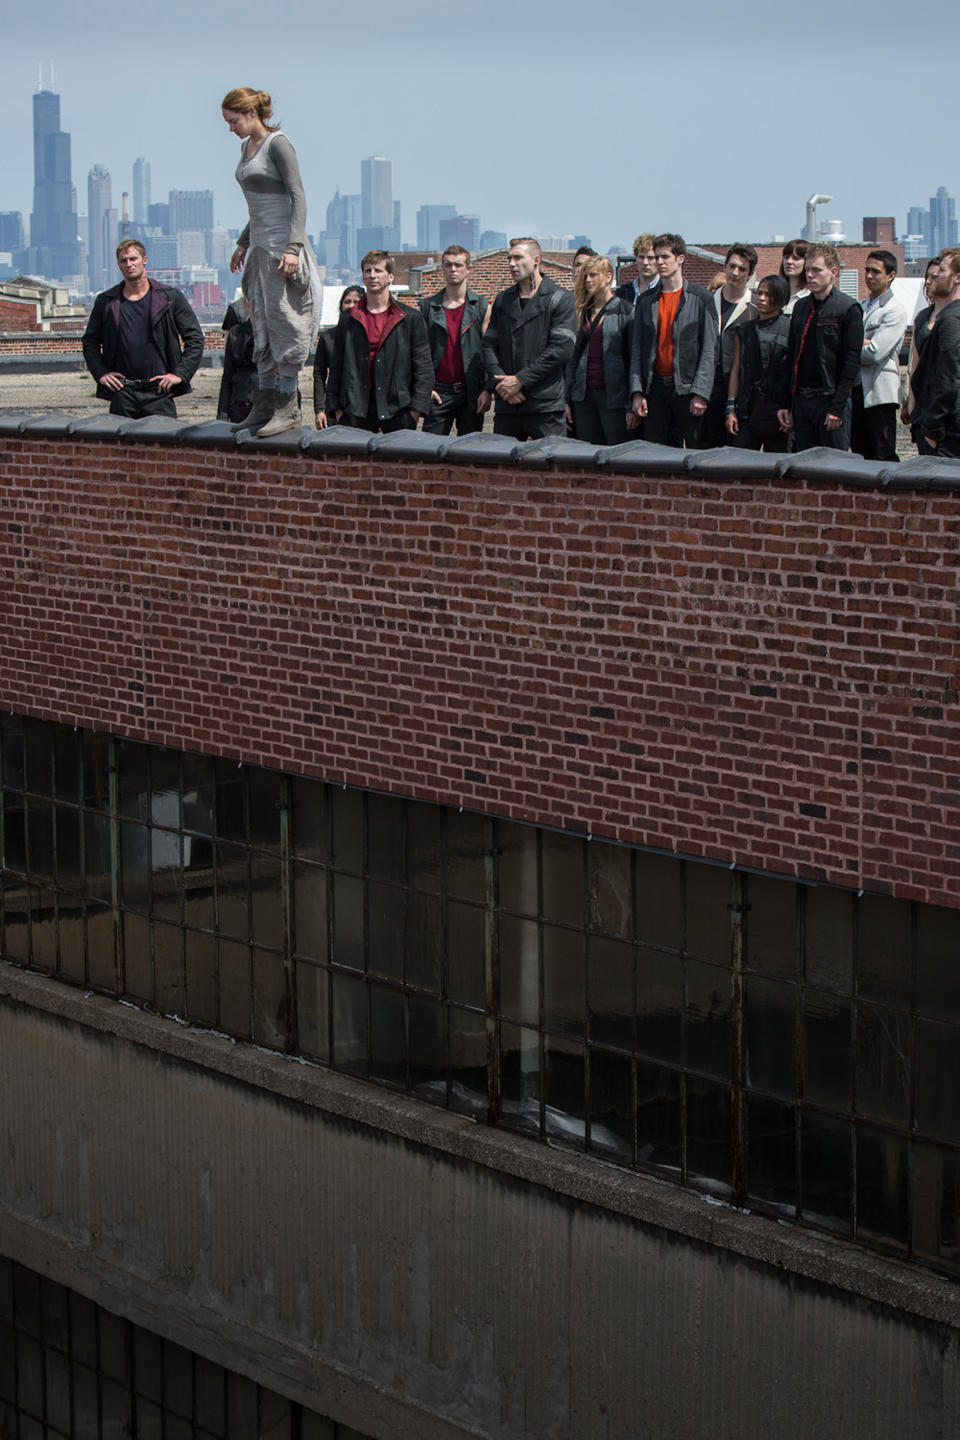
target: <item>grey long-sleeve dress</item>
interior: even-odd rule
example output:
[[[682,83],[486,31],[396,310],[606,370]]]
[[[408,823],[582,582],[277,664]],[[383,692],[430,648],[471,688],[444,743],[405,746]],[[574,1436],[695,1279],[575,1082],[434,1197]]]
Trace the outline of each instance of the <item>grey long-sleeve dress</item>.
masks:
[[[270,132],[248,160],[249,140],[244,143],[235,175],[248,204],[249,220],[237,243],[246,248],[242,289],[249,306],[255,339],[254,360],[262,371],[279,365],[303,367],[321,316],[322,286],[314,257],[305,232],[306,203],[295,151],[288,138],[279,131]],[[277,265],[286,250],[299,253],[298,271],[286,280]]]

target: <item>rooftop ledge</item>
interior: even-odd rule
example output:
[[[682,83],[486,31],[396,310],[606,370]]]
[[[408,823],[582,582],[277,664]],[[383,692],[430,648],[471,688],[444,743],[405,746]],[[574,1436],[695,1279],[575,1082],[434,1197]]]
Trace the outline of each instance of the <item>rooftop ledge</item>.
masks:
[[[595,446],[578,440],[558,438],[519,443],[508,437],[485,432],[464,436],[438,436],[417,430],[373,435],[365,431],[337,425],[320,431],[301,427],[264,441],[244,431],[235,434],[228,422],[215,420],[194,424],[159,417],[131,420],[102,413],[80,418],[54,414],[39,416],[0,411],[0,437],[69,438],[254,450],[272,454],[303,453],[320,458],[360,458],[370,456],[384,461],[461,463],[534,469],[606,470],[616,473],[649,477],[689,474],[705,480],[767,481],[790,479],[839,483],[857,488],[922,491],[960,491],[960,460],[920,457],[898,464],[865,460],[857,455],[821,447],[783,456],[729,447],[702,450],[682,450],[638,440],[614,447]]]

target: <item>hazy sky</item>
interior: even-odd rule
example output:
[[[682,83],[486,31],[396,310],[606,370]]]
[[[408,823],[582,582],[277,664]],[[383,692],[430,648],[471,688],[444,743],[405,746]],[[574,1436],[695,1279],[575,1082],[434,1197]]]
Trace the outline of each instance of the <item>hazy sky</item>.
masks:
[[[549,6],[493,0],[476,7],[410,0],[406,4],[281,1],[268,10],[244,0],[169,0],[149,12],[91,0],[35,0],[7,12],[0,51],[0,76],[12,119],[0,182],[0,210],[30,211],[32,202],[32,97],[42,59],[46,87],[52,59],[63,128],[70,132],[78,209],[86,212],[86,172],[97,162],[110,170],[116,209],[139,154],[152,162],[152,200],[165,200],[169,188],[214,189],[216,222],[239,227],[246,214],[233,174],[239,147],[222,122],[218,101],[237,83],[267,89],[301,160],[312,231],[321,230],[332,191],[358,192],[360,158],[377,153],[393,160],[394,196],[403,202],[403,239],[415,242],[417,205],[445,202],[481,217],[481,226],[509,232],[588,233],[597,249],[628,243],[639,228],[678,230],[690,241],[755,240],[800,233],[807,196],[821,190],[836,198],[819,216],[843,219],[849,238],[859,239],[861,215],[894,213],[901,228],[909,205],[926,203],[939,184],[960,191],[950,136],[955,132],[955,98],[947,76],[960,39],[960,17],[949,7],[937,17],[934,60],[927,29],[910,30],[909,11],[892,0],[787,9],[764,0],[643,6],[620,0],[594,10],[579,0],[556,0]]]

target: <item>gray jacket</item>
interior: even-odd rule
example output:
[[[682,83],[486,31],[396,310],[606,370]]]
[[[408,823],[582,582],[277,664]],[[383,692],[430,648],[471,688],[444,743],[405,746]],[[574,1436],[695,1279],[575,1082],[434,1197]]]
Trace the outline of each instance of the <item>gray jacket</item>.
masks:
[[[708,402],[713,389],[718,337],[718,324],[712,295],[702,287],[683,281],[683,292],[673,326],[673,378],[677,395],[694,395]],[[663,290],[658,287],[641,295],[635,311],[630,373],[630,393],[647,396],[654,373],[658,334],[658,307]]]

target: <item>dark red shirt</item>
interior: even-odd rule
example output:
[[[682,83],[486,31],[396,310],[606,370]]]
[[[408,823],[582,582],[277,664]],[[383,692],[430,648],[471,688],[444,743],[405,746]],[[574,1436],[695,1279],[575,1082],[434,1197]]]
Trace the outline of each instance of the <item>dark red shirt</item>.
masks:
[[[602,327],[603,323],[602,318],[593,328],[588,341],[587,348],[586,375],[586,389],[591,390],[600,390],[605,388],[605,379],[603,363],[603,336]]]
[[[372,395],[375,387],[375,363],[377,351],[388,333],[402,320],[402,312],[392,299],[386,310],[374,313],[368,311],[365,296],[359,302],[352,313],[364,327],[370,348],[369,361],[369,375],[370,391]]]
[[[436,380],[438,384],[452,385],[466,383],[460,341],[460,334],[465,307],[463,303],[456,307],[444,307],[448,335],[444,353],[436,372]]]

